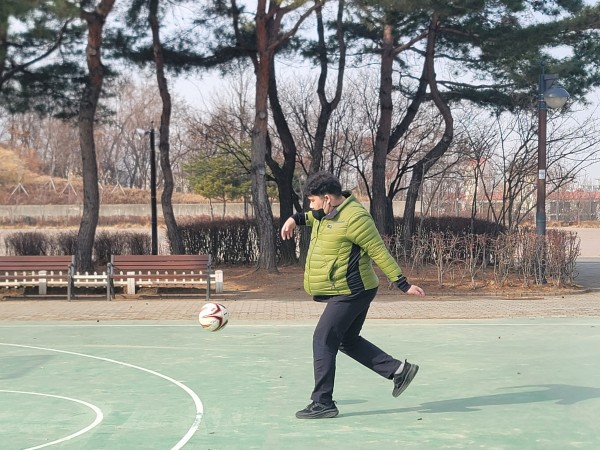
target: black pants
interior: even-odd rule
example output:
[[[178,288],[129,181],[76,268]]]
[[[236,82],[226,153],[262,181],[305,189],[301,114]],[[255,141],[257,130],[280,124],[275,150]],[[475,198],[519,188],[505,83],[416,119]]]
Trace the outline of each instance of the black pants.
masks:
[[[371,303],[377,292],[376,288],[361,293],[350,298],[342,296],[330,298],[314,332],[313,339],[313,358],[315,385],[311,400],[321,403],[331,403],[333,394],[336,365],[336,357],[339,350],[385,378],[391,379],[400,365],[400,361],[395,359],[373,344],[359,335],[366,318]]]

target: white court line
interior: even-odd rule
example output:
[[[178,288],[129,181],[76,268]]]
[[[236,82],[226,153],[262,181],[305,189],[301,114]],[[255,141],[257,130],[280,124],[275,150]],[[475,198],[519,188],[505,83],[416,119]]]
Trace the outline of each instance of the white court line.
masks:
[[[41,396],[61,399],[79,403],[90,408],[96,413],[96,417],[93,423],[75,433],[60,439],[37,446],[24,449],[27,450],[34,450],[39,449],[64,442],[74,438],[83,434],[97,426],[103,419],[103,414],[101,410],[93,404],[80,400],[62,396],[43,393],[0,389],[0,392],[7,393],[24,394]]]
[[[17,347],[47,351],[84,357],[121,365],[127,367],[136,369],[162,378],[176,385],[186,392],[192,399],[196,408],[196,413],[194,421],[192,425],[185,435],[172,448],[172,450],[179,450],[188,442],[197,430],[203,417],[203,405],[200,399],[194,391],[182,383],[158,372],[138,366],[108,358],[100,357],[86,354],[55,349],[17,344],[0,343],[1,346]]]
[[[404,326],[433,326],[437,327],[441,325],[466,327],[471,326],[483,326],[496,327],[509,326],[513,327],[530,326],[563,326],[567,327],[574,326],[598,326],[600,322],[600,315],[597,322],[580,322],[560,323],[555,321],[563,320],[578,319],[566,317],[540,318],[549,321],[544,323],[537,322],[531,323],[538,318],[525,317],[517,319],[521,323],[493,323],[503,319],[498,318],[480,319],[394,319],[367,318],[366,326],[375,322],[385,325],[389,322],[399,322]],[[0,325],[0,329],[31,328],[91,328],[124,328],[133,327],[144,328],[148,327],[167,328],[175,327],[180,328],[196,328],[200,329],[199,325],[191,324],[48,324],[37,322],[29,324]],[[296,323],[282,318],[282,323],[263,322],[253,323],[243,322],[245,323],[236,322],[235,325],[228,324],[228,329],[239,328],[294,328],[315,327],[317,319],[306,323]]]

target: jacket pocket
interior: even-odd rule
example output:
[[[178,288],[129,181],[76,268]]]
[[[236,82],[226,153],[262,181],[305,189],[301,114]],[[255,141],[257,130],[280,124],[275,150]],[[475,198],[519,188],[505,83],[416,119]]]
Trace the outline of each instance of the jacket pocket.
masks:
[[[337,258],[327,265],[327,279],[330,284],[331,288],[335,288],[335,281],[334,277],[335,271],[336,271],[338,266],[337,263],[338,259]]]

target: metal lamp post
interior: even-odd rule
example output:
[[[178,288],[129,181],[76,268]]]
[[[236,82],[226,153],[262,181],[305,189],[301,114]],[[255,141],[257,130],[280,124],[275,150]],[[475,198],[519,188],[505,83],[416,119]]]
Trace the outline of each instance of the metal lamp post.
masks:
[[[150,175],[151,197],[151,251],[152,255],[158,255],[158,241],[157,218],[156,170],[155,143],[155,137],[154,122],[152,122],[150,130],[136,129],[136,131],[139,135],[144,136],[149,135],[150,139]]]
[[[559,75],[553,74],[545,74],[543,66],[539,81],[538,124],[538,168],[537,191],[536,216],[536,231],[538,235],[545,236],[546,232],[546,214],[545,210],[546,190],[546,153],[547,113],[548,107],[555,109],[563,107],[569,97],[568,93],[563,87],[556,83]]]
[[[539,80],[538,125],[538,167],[537,190],[536,215],[536,232],[539,238],[540,251],[542,258],[542,262],[538,276],[538,281],[541,285],[546,283],[545,272],[545,263],[546,246],[545,242],[546,228],[546,213],[545,209],[546,195],[547,156],[546,158],[547,113],[548,107],[555,109],[561,108],[565,104],[569,97],[568,92],[556,82],[558,75],[554,74],[545,74],[543,64]]]

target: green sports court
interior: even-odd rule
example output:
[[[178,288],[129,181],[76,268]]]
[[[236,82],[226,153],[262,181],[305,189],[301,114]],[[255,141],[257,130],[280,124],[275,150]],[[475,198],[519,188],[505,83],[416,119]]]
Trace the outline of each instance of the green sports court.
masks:
[[[233,314],[229,326],[215,334],[201,329],[194,320],[74,320],[70,321],[10,320],[0,321],[0,448],[5,449],[314,449],[442,449],[446,448],[523,449],[600,448],[600,357],[600,317],[574,317],[441,320],[429,319],[368,319],[362,334],[393,355],[420,364],[420,371],[410,387],[398,398],[391,397],[392,384],[339,354],[334,398],[340,411],[338,418],[300,421],[293,414],[308,404],[312,383],[311,338],[315,320],[244,320]]]

